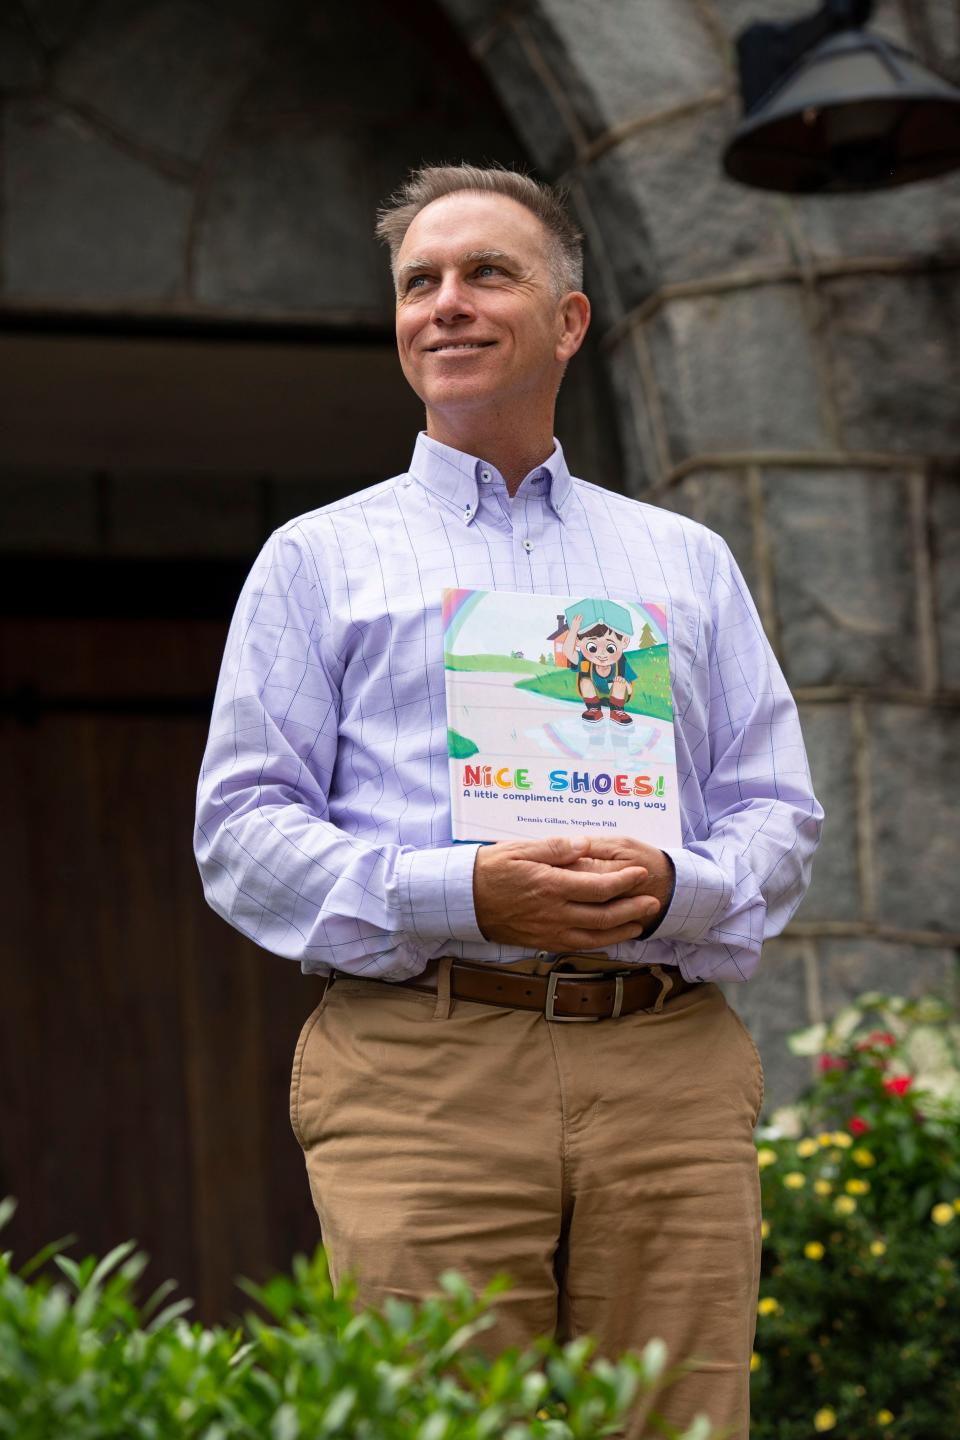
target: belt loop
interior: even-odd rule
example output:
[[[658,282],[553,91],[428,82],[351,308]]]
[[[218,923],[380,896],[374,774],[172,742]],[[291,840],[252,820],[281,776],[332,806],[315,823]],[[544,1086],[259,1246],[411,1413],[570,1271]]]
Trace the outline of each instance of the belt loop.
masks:
[[[334,982],[336,973],[332,968],[326,975],[323,989],[320,996],[319,1007],[321,1009],[325,1006],[331,988]]]
[[[437,1001],[433,1016],[434,1019],[449,1019],[451,1006],[451,969],[453,961],[452,957],[443,957],[438,961],[437,982]]]
[[[651,1013],[659,1013],[662,1009],[666,998],[673,990],[673,979],[658,964],[651,964],[648,968],[660,982],[661,989]]]

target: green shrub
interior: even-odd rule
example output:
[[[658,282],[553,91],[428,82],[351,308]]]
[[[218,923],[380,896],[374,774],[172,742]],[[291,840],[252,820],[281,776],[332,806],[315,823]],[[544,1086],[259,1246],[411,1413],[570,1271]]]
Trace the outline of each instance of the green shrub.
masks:
[[[506,1283],[496,1282],[478,1299],[454,1273],[441,1277],[441,1294],[416,1307],[396,1300],[358,1313],[350,1283],[333,1293],[321,1247],[311,1260],[295,1256],[292,1276],[276,1275],[264,1287],[238,1281],[269,1318],[248,1312],[240,1329],[207,1328],[182,1318],[193,1302],[184,1299],[160,1308],[174,1286],[168,1280],[139,1311],[131,1292],[148,1259],[128,1240],[98,1263],[92,1255],[79,1264],[57,1253],[66,1242],[55,1242],[14,1273],[9,1252],[0,1255],[0,1436],[5,1440],[383,1440],[580,1440],[614,1434],[633,1401],[669,1383],[662,1341],[616,1363],[592,1358],[592,1342],[580,1339],[562,1348],[543,1342],[522,1354],[514,1349],[487,1363],[469,1342],[495,1319],[490,1305]],[[682,1440],[710,1440],[709,1426],[699,1420]],[[0,1229],[15,1208],[9,1199],[0,1204]],[[51,1259],[68,1282],[41,1270]]]
[[[799,1106],[776,1113],[772,1127],[757,1133],[764,1216],[764,1247],[752,1392],[754,1440],[801,1440],[832,1431],[843,1440],[945,1440],[960,1433],[960,1030],[942,1003],[869,994],[839,1014],[830,1026],[815,1026],[790,1038],[794,1053],[818,1056],[818,1077]]]

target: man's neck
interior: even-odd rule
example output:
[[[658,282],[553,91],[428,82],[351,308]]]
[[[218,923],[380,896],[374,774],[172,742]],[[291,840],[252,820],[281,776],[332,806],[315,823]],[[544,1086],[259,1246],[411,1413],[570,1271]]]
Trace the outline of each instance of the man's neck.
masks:
[[[514,433],[508,423],[502,425],[491,422],[489,417],[477,417],[477,424],[463,423],[452,424],[428,413],[426,431],[430,438],[468,455],[473,455],[492,464],[502,475],[510,496],[514,495],[525,477],[550,457],[554,449],[552,415],[549,423],[534,430],[528,426]]]

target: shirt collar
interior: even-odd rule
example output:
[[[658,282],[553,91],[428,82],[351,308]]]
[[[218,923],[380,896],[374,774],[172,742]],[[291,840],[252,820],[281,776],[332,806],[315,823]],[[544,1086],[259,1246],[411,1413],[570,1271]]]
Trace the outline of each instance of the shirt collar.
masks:
[[[422,430],[418,435],[408,472],[440,502],[458,511],[465,523],[470,524],[476,515],[479,503],[479,489],[485,475],[491,480],[503,479],[496,467],[481,458],[461,452],[430,437]],[[550,456],[524,478],[523,487],[540,476],[548,481],[547,498],[549,503],[561,521],[572,490],[571,478],[560,443],[554,438],[554,449]]]

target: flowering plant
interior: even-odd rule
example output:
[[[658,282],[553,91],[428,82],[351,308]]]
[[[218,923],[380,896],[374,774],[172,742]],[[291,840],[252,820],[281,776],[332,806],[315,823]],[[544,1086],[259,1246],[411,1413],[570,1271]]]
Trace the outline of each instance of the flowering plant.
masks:
[[[868,994],[825,1024],[792,1035],[790,1049],[815,1059],[816,1078],[798,1105],[775,1113],[772,1124],[757,1133],[764,1215],[762,1268],[753,1382],[753,1440],[808,1440],[811,1435],[833,1431],[847,1440],[884,1436],[904,1440],[941,1440],[946,1415],[960,1416],[960,1029],[943,1002]]]

